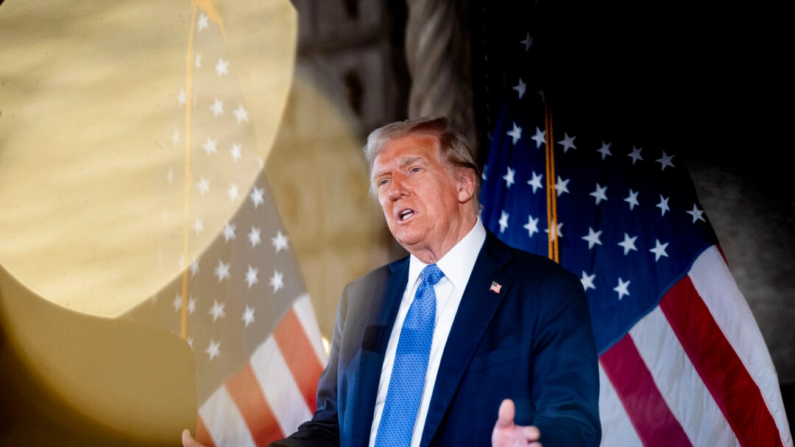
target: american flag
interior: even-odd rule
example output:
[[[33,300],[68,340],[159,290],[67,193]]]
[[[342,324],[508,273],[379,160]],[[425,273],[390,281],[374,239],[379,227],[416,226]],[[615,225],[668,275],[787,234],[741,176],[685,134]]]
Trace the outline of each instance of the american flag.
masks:
[[[715,235],[677,149],[611,139],[551,118],[544,106],[542,94],[530,93],[522,79],[514,79],[516,86],[509,91],[492,137],[481,197],[484,223],[507,244],[545,256],[549,255],[548,192],[556,199],[557,228],[551,231],[558,237],[559,263],[579,276],[587,295],[599,354],[600,404],[604,446],[793,446],[775,369],[757,325],[726,264]],[[553,146],[554,178],[548,178],[545,153],[550,142]]]
[[[171,209],[158,210],[163,224],[175,227],[174,237],[163,240],[163,253],[184,253],[178,258],[163,260],[179,264],[183,273],[150,299],[126,314],[134,321],[183,334],[195,355],[199,412],[196,439],[207,446],[264,446],[293,432],[300,424],[310,419],[315,410],[316,386],[327,359],[315,315],[290,246],[289,238],[267,189],[262,160],[251,149],[257,144],[245,100],[235,80],[235,61],[225,52],[222,19],[211,6],[204,5],[201,9],[194,7],[186,62],[187,74],[184,85],[174,86],[171,98],[164,98],[165,107],[173,108],[173,121],[163,125],[172,150],[187,152],[182,166],[166,166],[154,181],[166,188],[185,188],[185,203],[175,203]],[[245,178],[256,178],[252,185],[244,185]],[[210,240],[206,247],[198,246],[201,240]],[[202,233],[215,231],[209,239]]]

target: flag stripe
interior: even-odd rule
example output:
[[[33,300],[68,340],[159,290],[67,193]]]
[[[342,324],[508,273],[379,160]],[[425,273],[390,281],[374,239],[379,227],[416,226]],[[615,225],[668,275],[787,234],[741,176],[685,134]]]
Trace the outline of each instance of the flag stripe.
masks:
[[[215,447],[215,445],[204,422],[204,421],[200,414],[197,418],[197,425],[195,435],[195,439],[206,447]]]
[[[328,356],[323,345],[321,332],[317,320],[312,304],[311,300],[308,294],[303,294],[297,298],[293,306],[297,316],[323,368],[324,368],[328,360]]]
[[[284,436],[269,405],[265,398],[253,371],[250,362],[227,381],[225,385],[247,425],[255,444],[260,447],[266,446],[275,440],[282,439]]]
[[[206,428],[215,445],[242,447],[256,447],[254,441],[243,418],[233,400],[228,393],[226,386],[222,386],[216,390],[199,410],[200,415],[206,424]]]
[[[621,400],[641,439],[646,447],[688,446],[692,445],[678,421],[671,412],[667,404],[660,393],[649,371],[643,361],[631,337],[628,334],[602,355],[600,361],[617,394]]]
[[[642,443],[631,421],[605,372],[601,363],[599,364],[600,386],[600,390],[599,411],[602,428],[602,437],[600,445],[605,447],[624,446],[641,446]]]
[[[776,423],[780,437],[784,445],[792,447],[793,443],[785,411],[783,407],[778,380],[772,360],[767,349],[761,349],[766,345],[749,307],[733,278],[718,247],[713,246],[702,253],[693,264],[689,276],[696,291],[714,319],[715,323],[722,331],[728,342],[758,387],[765,402]]]
[[[659,307],[655,307],[653,311],[640,320],[629,332],[642,358],[662,395],[672,412],[680,423],[694,446],[712,447],[717,446],[738,446],[739,443],[727,421],[687,356],[679,341]]]
[[[314,412],[316,408],[316,396],[317,384],[323,369],[319,359],[311,354],[314,350],[294,310],[290,309],[273,331],[273,337],[278,345],[290,371],[298,386],[310,411]]]
[[[259,386],[262,390],[269,405],[280,427],[283,434],[288,435],[292,434],[300,424],[310,419],[312,415],[296,382],[290,372],[281,351],[272,337],[268,337],[264,343],[256,350],[251,359],[251,363]]]
[[[778,429],[764,401],[758,388],[734,350],[728,342],[694,287],[690,277],[686,276],[672,287],[661,300],[660,306],[671,326],[694,365],[743,446],[747,447],[760,445],[770,446],[781,445]]]

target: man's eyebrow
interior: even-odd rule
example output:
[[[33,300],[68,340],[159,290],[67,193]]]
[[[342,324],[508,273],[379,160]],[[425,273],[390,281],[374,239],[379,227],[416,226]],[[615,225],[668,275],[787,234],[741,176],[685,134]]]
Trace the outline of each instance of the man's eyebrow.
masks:
[[[418,156],[413,156],[415,157],[411,157],[403,158],[400,162],[399,166],[402,167],[412,164],[418,161],[423,159],[422,157]]]

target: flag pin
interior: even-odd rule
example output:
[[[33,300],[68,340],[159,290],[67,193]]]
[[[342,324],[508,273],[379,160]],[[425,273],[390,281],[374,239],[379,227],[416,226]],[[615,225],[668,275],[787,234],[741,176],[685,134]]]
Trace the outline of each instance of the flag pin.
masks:
[[[491,285],[490,290],[494,292],[495,293],[499,294],[502,286],[498,283],[494,281],[493,281]]]

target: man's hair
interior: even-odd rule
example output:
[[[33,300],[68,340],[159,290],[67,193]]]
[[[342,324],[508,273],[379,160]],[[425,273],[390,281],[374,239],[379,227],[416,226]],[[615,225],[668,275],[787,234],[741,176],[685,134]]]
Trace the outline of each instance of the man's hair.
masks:
[[[447,161],[452,167],[456,167],[472,169],[475,174],[475,190],[473,196],[473,204],[477,213],[480,211],[478,199],[480,187],[481,176],[478,168],[470,151],[465,137],[450,126],[448,119],[443,117],[437,118],[421,118],[391,123],[375,130],[369,134],[364,151],[364,155],[369,167],[369,173],[371,178],[375,159],[378,154],[388,142],[408,136],[418,134],[434,136],[438,140],[440,153],[443,159]],[[372,195],[377,195],[371,181],[370,190]]]

